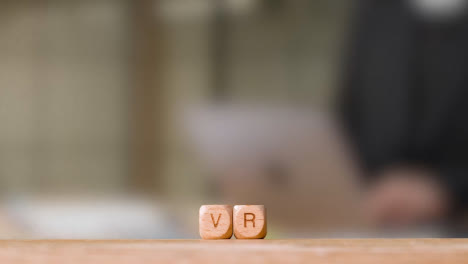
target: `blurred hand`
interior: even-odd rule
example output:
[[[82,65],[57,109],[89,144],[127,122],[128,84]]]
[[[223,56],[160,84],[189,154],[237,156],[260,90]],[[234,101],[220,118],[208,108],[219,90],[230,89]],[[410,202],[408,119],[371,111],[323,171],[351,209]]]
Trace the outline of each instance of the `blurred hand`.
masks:
[[[370,223],[376,227],[395,227],[399,228],[412,226],[425,223],[430,223],[441,219],[447,214],[449,205],[447,195],[441,185],[437,183],[431,175],[431,171],[404,167],[386,171],[378,177],[378,181],[372,185],[367,194],[365,199],[364,208],[365,215]]]

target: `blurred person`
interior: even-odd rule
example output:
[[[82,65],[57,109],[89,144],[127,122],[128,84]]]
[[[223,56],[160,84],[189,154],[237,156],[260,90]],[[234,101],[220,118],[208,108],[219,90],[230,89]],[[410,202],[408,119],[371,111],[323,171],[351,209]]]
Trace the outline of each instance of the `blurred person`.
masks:
[[[365,204],[366,213],[371,222],[380,227],[403,227],[436,223],[455,218],[464,212],[468,204],[468,102],[468,23],[467,0],[360,0],[358,5],[346,67],[340,113],[346,131],[349,136],[364,169],[367,189]]]

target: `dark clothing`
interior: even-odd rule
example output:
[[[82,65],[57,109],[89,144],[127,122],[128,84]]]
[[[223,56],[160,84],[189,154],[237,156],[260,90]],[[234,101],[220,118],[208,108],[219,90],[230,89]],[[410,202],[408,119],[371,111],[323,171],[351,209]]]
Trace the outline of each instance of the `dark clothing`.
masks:
[[[425,20],[408,6],[408,0],[362,0],[359,7],[345,74],[342,107],[341,111],[345,126],[370,178],[384,168],[394,165],[419,165],[431,168],[439,173],[438,180],[448,188],[453,195],[458,206],[468,206],[468,20],[466,15],[450,21],[438,22]]]

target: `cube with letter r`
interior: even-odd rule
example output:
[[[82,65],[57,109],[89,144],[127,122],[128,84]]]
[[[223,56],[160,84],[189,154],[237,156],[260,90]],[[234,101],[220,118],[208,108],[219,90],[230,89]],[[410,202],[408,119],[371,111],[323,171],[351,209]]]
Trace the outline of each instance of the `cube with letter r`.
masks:
[[[266,217],[266,211],[264,205],[236,205],[233,212],[234,230],[234,234],[237,239],[261,239],[265,238],[267,232]]]

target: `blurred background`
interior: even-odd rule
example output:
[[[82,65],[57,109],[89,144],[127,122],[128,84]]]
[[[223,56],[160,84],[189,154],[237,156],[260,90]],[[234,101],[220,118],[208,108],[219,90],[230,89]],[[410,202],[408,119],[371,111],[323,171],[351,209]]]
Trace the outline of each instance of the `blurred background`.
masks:
[[[201,204],[265,204],[268,210],[269,238],[392,236],[388,233],[372,233],[359,207],[362,193],[357,162],[332,115],[337,103],[347,39],[357,1],[327,0],[85,0],[75,1],[43,0],[39,1],[18,0],[0,2],[0,238],[198,238],[198,210]],[[432,227],[404,235],[440,236],[440,229]]]

